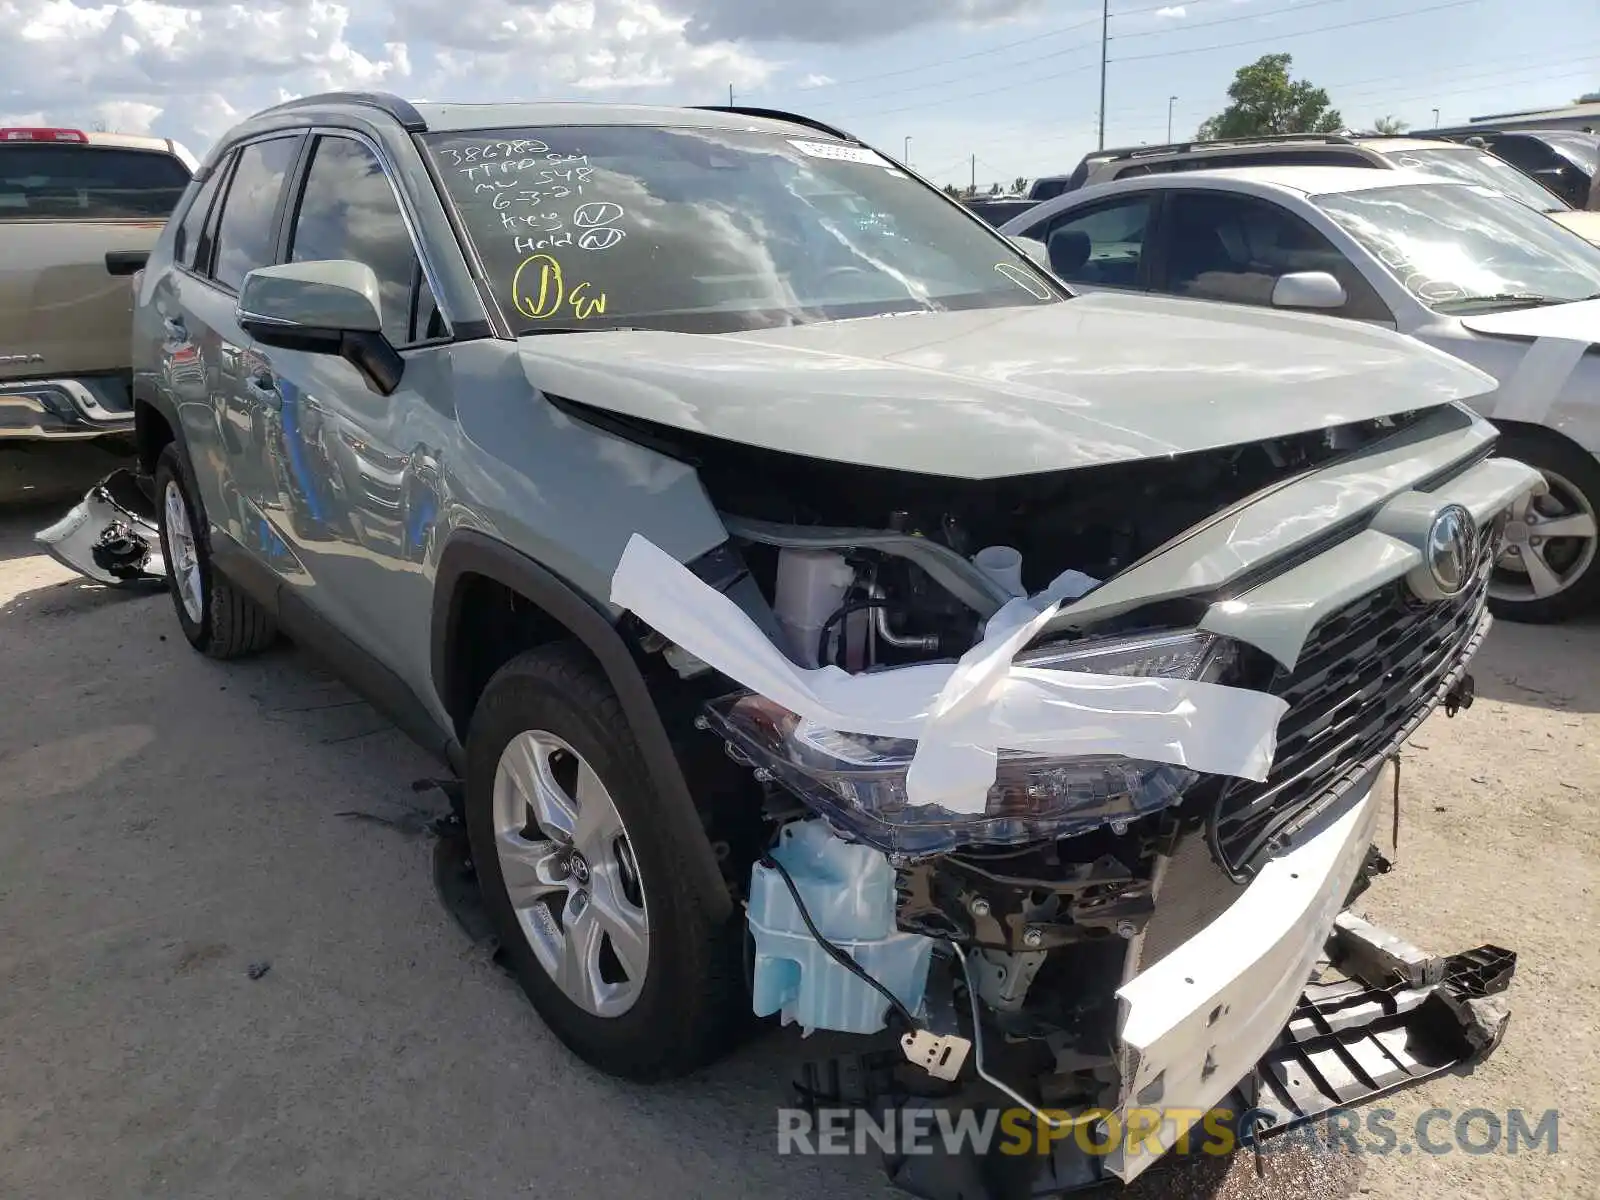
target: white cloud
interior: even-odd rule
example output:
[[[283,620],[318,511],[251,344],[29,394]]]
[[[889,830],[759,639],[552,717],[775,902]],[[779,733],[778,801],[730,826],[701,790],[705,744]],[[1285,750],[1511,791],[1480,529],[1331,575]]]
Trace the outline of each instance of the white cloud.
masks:
[[[1159,18],[1163,18],[1180,19],[1186,17],[1186,8],[1181,5],[1161,8],[1156,10],[1154,15]]]
[[[857,43],[914,29],[954,21],[984,23],[1038,13],[1045,8],[1044,0],[870,0],[717,0],[667,0],[671,6],[690,15],[688,32],[696,42],[726,38],[828,44]]]
[[[293,96],[338,89],[387,90],[413,98],[472,101],[582,96],[654,103],[710,103],[725,96],[730,83],[740,96],[760,92],[780,70],[810,89],[834,82],[804,59],[770,53],[774,43],[852,43],[907,29],[1012,20],[1039,12],[1046,0],[793,0],[0,0],[0,110],[40,123],[154,133],[179,139],[199,154],[242,117]]]
[[[731,83],[741,90],[757,88],[770,77],[775,64],[724,40],[689,40],[688,17],[670,13],[654,0],[276,0],[247,4],[233,0],[0,0],[0,24],[9,34],[0,44],[0,111],[39,117],[39,122],[176,136],[199,153],[242,116],[296,95],[350,88],[461,100],[550,97],[578,93],[626,95],[657,102],[712,100]]]

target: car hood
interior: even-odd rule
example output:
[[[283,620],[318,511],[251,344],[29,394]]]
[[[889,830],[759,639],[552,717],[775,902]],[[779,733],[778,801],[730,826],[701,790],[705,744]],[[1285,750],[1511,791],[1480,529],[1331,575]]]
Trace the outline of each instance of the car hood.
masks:
[[[1464,316],[1460,318],[1463,326],[1476,333],[1523,339],[1542,339],[1551,338],[1600,345],[1600,299]]]
[[[1043,306],[870,318],[720,335],[622,331],[525,337],[519,347],[528,380],[541,391],[609,412],[732,441],[816,458],[941,476],[982,479],[1157,457],[1251,442],[1476,397],[1494,389],[1492,378],[1438,351],[1375,327],[1264,310],[1172,300],[1099,294]]]
[[[1553,219],[1591,243],[1600,245],[1600,212],[1592,211],[1572,210],[1554,212],[1550,214]]]

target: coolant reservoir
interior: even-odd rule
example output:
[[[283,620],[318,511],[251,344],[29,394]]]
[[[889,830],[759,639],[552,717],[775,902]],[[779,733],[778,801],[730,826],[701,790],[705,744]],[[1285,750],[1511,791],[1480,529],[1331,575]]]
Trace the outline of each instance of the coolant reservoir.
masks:
[[[791,658],[804,667],[817,667],[819,643],[822,631],[828,620],[840,607],[854,579],[854,573],[842,555],[833,552],[783,549],[779,554],[773,610],[784,635]]]
[[[785,825],[771,854],[789,872],[818,931],[844,951],[915,1013],[921,1006],[934,940],[895,929],[894,871],[883,852],[837,838],[823,819]],[[752,1006],[759,1017],[781,1011],[783,1024],[798,1022],[806,1035],[819,1028],[859,1034],[870,1034],[885,1028],[888,1002],[879,992],[830,957],[809,932],[779,872],[759,864],[753,869],[747,919],[755,945]]]

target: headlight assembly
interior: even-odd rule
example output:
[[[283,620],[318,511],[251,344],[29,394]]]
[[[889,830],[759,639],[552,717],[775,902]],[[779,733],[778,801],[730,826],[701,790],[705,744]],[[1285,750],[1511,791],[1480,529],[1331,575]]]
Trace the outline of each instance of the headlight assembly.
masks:
[[[1000,750],[995,782],[982,814],[956,814],[938,806],[914,806],[907,802],[906,778],[916,746],[915,740],[845,733],[820,726],[755,693],[744,691],[720,698],[707,706],[708,724],[727,740],[731,750],[765,772],[838,827],[886,853],[915,856],[945,852],[959,845],[1006,845],[1074,835],[1136,819],[1174,803],[1200,776],[1188,768],[1118,756],[1048,755]],[[1234,644],[1208,634],[1188,631],[1052,645],[1017,657],[1017,666],[1098,674],[1216,681],[1233,660]]]

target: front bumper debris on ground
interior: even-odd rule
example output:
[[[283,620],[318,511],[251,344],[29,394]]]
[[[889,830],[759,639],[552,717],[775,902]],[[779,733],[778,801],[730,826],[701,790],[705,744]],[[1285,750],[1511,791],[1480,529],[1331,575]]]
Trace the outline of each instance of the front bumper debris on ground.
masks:
[[[1345,912],[1340,916],[1312,979],[1306,983],[1289,1021],[1254,1068],[1212,1111],[1205,1124],[1208,1138],[1225,1129],[1242,1151],[1322,1117],[1482,1060],[1499,1045],[1510,1017],[1504,998],[1516,967],[1516,954],[1492,945],[1449,956],[1431,955]],[[997,1139],[985,1153],[947,1151],[933,1138],[931,1154],[884,1154],[885,1169],[894,1184],[926,1200],[1034,1200],[1114,1182],[1113,1153],[1087,1154],[1073,1135],[1051,1139],[1050,1153],[1006,1154]],[[923,1108],[973,1112],[980,1120],[988,1110],[1008,1107],[1005,1099],[978,1083],[930,1099],[925,1078],[906,1071],[904,1057],[892,1048],[803,1064],[794,1085],[800,1107],[812,1111],[853,1107],[881,1117],[897,1109],[902,1115]],[[1161,1099],[1154,1096],[1147,1107],[1160,1111]]]
[[[93,487],[63,518],[35,534],[35,540],[65,566],[97,582],[115,586],[164,586],[166,574],[154,506],[131,468],[114,471]]]

